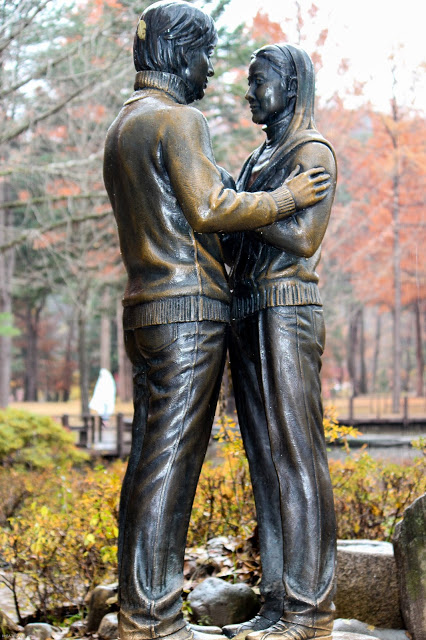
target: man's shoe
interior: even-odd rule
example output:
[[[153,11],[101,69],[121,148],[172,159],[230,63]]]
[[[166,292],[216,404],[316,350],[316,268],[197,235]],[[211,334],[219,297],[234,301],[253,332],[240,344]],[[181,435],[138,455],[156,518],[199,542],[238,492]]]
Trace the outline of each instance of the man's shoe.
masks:
[[[131,619],[129,615],[120,610],[119,619],[119,632],[118,637],[122,640],[131,640],[136,637],[142,640],[152,640],[152,635],[146,627],[138,627],[136,623]],[[221,633],[216,634],[208,633],[204,633],[194,629],[187,623],[180,629],[169,634],[155,636],[156,640],[227,640]]]
[[[221,636],[222,632],[220,627],[216,626],[204,626],[193,624],[191,623],[189,626],[193,632],[197,632],[202,634],[205,635],[216,635],[216,636],[220,635]]]
[[[262,615],[257,615],[248,621],[242,623],[227,625],[222,628],[222,633],[228,638],[234,638],[234,640],[244,640],[248,634],[252,632],[265,630],[271,627],[277,620],[272,620]]]
[[[261,631],[254,631],[246,636],[246,640],[314,640],[318,639],[323,640],[332,640],[331,629],[309,627],[303,625],[291,623],[280,620],[268,629]]]
[[[187,640],[226,640],[224,636],[222,634],[208,633],[203,632],[196,630],[192,627],[190,627],[191,637]]]

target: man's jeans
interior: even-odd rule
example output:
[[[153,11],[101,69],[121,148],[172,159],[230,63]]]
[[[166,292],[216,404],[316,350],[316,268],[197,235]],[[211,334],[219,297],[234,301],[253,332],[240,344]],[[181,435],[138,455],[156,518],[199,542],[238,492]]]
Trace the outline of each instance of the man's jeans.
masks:
[[[182,636],[187,635],[181,609],[184,552],[192,505],[201,468],[211,432],[223,369],[226,350],[226,325],[219,322],[201,321],[145,327],[125,332],[126,349],[134,368],[134,416],[132,449],[122,490],[120,508],[119,563],[120,640],[140,640],[167,636],[182,629]]]

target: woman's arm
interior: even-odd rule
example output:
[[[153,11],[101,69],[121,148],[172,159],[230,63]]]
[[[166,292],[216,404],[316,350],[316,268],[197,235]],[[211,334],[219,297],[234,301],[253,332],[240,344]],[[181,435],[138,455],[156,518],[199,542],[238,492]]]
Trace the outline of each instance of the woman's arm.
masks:
[[[299,256],[309,258],[316,252],[322,241],[327,227],[335,192],[337,175],[335,159],[333,154],[328,146],[319,142],[309,142],[298,148],[292,160],[292,171],[299,165],[302,172],[314,167],[323,167],[330,177],[330,186],[324,193],[324,197],[311,206],[298,211],[288,218],[257,230],[256,235],[261,241]],[[292,192],[292,182],[298,180],[300,174],[285,184]],[[298,204],[295,196],[295,204]]]

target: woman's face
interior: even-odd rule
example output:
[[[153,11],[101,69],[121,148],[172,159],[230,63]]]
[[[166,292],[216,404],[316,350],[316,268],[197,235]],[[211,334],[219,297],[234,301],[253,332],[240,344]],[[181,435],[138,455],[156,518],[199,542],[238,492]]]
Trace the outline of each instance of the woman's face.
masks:
[[[290,99],[287,83],[288,79],[276,72],[265,58],[260,57],[254,59],[249,66],[248,82],[249,88],[245,96],[245,98],[249,103],[252,114],[252,121],[257,124],[261,124],[270,125],[277,121],[284,115],[288,108]]]

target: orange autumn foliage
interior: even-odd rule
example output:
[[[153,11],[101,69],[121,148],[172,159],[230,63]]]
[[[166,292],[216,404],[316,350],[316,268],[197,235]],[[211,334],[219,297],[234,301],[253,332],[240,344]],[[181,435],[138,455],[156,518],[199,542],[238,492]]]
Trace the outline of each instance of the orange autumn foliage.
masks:
[[[325,243],[325,254],[337,263],[350,279],[357,298],[368,304],[381,305],[388,309],[393,308],[394,292],[393,257],[395,246],[395,233],[399,235],[401,272],[402,304],[407,305],[417,298],[424,298],[426,291],[426,264],[422,248],[426,239],[426,232],[423,217],[425,203],[426,135],[420,114],[403,113],[398,121],[369,108],[355,112],[336,109],[328,119],[328,135],[335,145],[340,169],[337,198]]]
[[[58,196],[65,196],[63,197],[73,196],[77,195],[81,193],[81,187],[76,183],[66,179],[62,178],[58,178],[47,184],[46,188],[46,192],[53,195]]]
[[[286,36],[282,29],[280,24],[270,20],[268,14],[261,10],[259,10],[253,20],[251,31],[251,35],[255,41],[264,41],[265,37],[269,42],[280,42],[285,40]]]
[[[91,0],[91,4],[93,5],[88,17],[88,22],[91,24],[98,22],[102,15],[106,6],[110,8],[119,9],[123,9],[123,5],[117,0]]]

